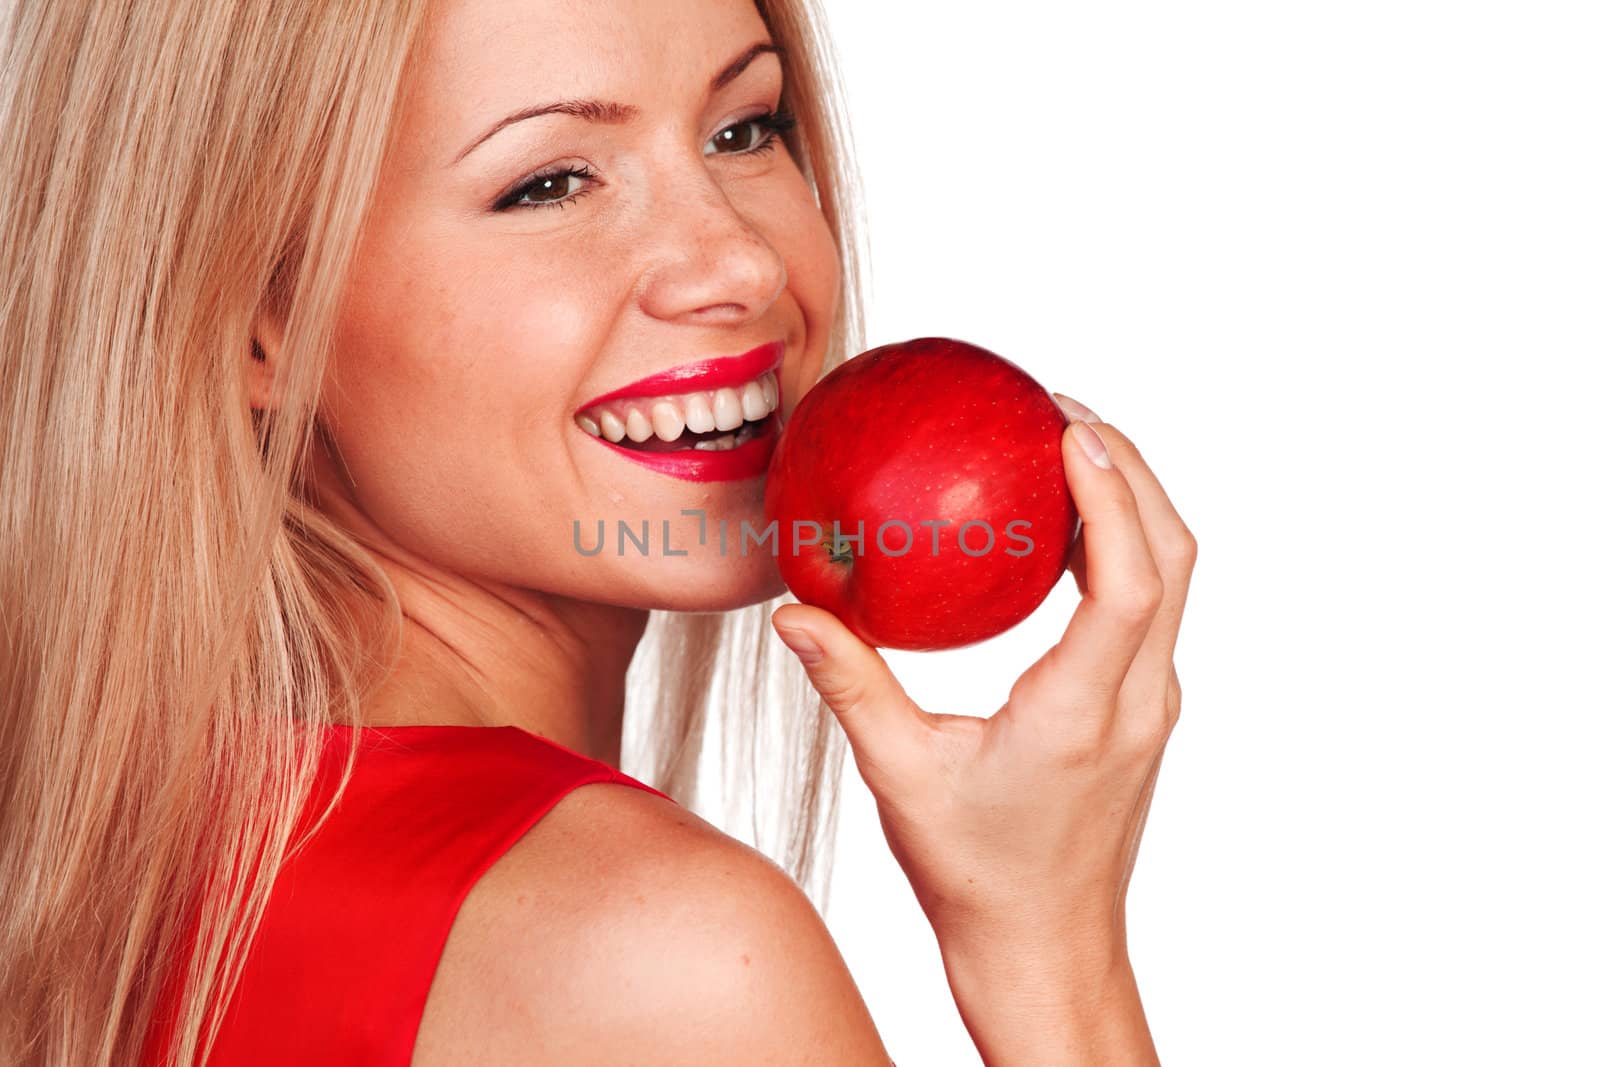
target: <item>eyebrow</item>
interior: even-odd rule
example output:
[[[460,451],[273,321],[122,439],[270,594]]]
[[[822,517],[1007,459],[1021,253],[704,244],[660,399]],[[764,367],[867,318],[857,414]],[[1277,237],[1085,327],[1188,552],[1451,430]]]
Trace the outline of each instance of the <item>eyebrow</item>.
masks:
[[[591,122],[614,125],[627,123],[638,116],[640,110],[632,105],[592,99],[568,99],[523,109],[504,117],[464,148],[449,165],[454,166],[483,143],[508,126],[533,118],[552,113],[576,116]],[[708,88],[713,93],[725,87],[735,79],[760,55],[771,53],[783,57],[784,51],[771,41],[763,41],[750,46],[711,79]]]

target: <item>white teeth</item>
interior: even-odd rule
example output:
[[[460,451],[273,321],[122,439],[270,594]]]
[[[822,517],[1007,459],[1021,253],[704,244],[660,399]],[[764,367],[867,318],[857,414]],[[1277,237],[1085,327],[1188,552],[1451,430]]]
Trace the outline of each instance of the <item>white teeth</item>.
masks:
[[[685,427],[685,422],[676,405],[670,401],[663,400],[656,403],[652,409],[652,422],[655,434],[665,442],[673,442],[681,436]]]
[[[715,418],[715,429],[722,431],[735,430],[744,420],[742,405],[739,393],[729,388],[719,388],[714,392],[712,406]]]
[[[654,431],[650,420],[639,408],[630,408],[628,412],[625,425],[628,438],[635,443],[641,443],[651,437]]]
[[[578,425],[587,433],[617,443],[625,437],[635,443],[643,443],[653,436],[670,443],[680,439],[686,430],[699,434],[743,430],[774,412],[778,406],[778,389],[775,374],[770,372],[740,386],[643,400],[632,403],[597,407],[577,416]],[[742,443],[751,436],[743,433],[738,440],[726,445],[722,436],[695,444],[703,450],[720,450]]]
[[[626,430],[621,420],[610,410],[602,410],[600,416],[600,427],[605,438],[613,443],[621,441],[626,434]]]
[[[716,420],[711,407],[709,394],[697,393],[689,396],[686,403],[686,426],[692,431],[699,433],[709,432],[716,428]]]
[[[745,384],[741,392],[742,415],[745,422],[753,422],[765,416],[769,409],[765,403],[761,388],[755,381]]]

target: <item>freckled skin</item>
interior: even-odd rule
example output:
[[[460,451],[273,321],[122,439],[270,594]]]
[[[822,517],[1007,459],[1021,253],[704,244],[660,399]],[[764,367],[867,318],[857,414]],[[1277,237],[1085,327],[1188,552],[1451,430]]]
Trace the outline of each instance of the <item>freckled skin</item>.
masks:
[[[1066,570],[1066,551],[1078,516],[1067,490],[1059,443],[1067,421],[1047,391],[1014,364],[975,346],[933,337],[875,349],[847,363],[801,402],[774,459],[766,503],[768,517],[780,519],[780,567],[797,597],[831,611],[874,646],[926,650],[958,647],[1001,633],[1032,613]],[[795,518],[821,523],[825,534],[817,546],[800,546],[792,535]],[[865,531],[864,542],[829,553],[833,521],[846,536]],[[1033,548],[1005,534],[1013,519],[1032,523],[1023,531]],[[884,526],[895,520],[911,525],[911,550],[895,555],[906,543],[904,526]],[[994,537],[974,525],[961,541],[963,522],[987,521]],[[880,527],[887,553],[877,547]]]
[[[407,653],[393,684],[372,701],[371,721],[517,723],[591,753],[611,754],[586,721],[602,715],[612,736],[618,685],[651,608],[709,612],[756,603],[784,591],[771,555],[718,556],[715,536],[702,548],[681,508],[705,508],[711,520],[760,524],[763,480],[699,484],[674,479],[621,458],[583,432],[574,414],[593,398],[663,369],[786,341],[780,384],[788,409],[819,377],[839,299],[840,255],[811,189],[781,138],[772,152],[730,152],[717,138],[732,128],[739,148],[775,135],[749,122],[783,104],[781,59],[765,53],[715,93],[707,86],[734,58],[771,37],[751,0],[587,0],[579,5],[505,4],[495,0],[440,0],[422,34],[341,307],[321,415],[338,453],[315,450],[311,490],[334,519],[375,547],[399,590],[408,621]],[[654,549],[665,519],[686,555],[581,556],[573,547],[573,523],[651,522]],[[536,104],[589,97],[636,106],[640,115],[622,126],[553,114],[513,124],[455,163],[458,153],[506,115]],[[541,172],[586,167],[593,178],[563,177],[548,195],[566,206],[493,208],[502,196]],[[565,709],[560,724],[540,718],[534,707]],[[265,404],[266,383],[258,377],[252,402]]]
[[[408,106],[348,291],[325,412],[348,471],[351,502],[398,543],[437,564],[496,582],[615,603],[678,607],[735,606],[780,592],[770,565],[711,556],[576,560],[570,549],[572,519],[670,520],[683,507],[704,507],[731,520],[759,518],[761,483],[697,485],[667,478],[616,457],[577,428],[572,415],[590,398],[655,371],[781,338],[789,343],[782,375],[786,397],[804,393],[820,371],[838,283],[837,249],[786,147],[762,155],[705,157],[701,148],[720,128],[779,102],[781,62],[763,55],[710,104],[700,102],[709,75],[748,44],[770,37],[751,3],[642,0],[579,5],[570,11],[476,0],[445,5]],[[638,103],[646,112],[631,128],[599,126],[568,116],[541,117],[506,129],[454,167],[446,165],[468,140],[517,107],[570,94]],[[488,210],[495,193],[550,163],[583,163],[597,174],[590,191],[563,208]]]

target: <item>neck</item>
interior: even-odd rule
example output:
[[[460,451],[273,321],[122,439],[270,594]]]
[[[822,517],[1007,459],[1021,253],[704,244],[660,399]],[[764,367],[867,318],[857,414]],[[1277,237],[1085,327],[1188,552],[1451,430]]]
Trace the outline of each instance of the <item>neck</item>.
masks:
[[[372,551],[398,593],[402,616],[399,653],[391,671],[362,695],[361,719],[368,726],[436,725],[515,726],[617,767],[620,765],[626,672],[649,618],[648,610],[604,605],[525,588],[515,588],[444,570],[395,544],[350,500],[341,479],[332,479],[333,492],[325,488],[315,498],[319,507]],[[312,460],[321,472],[320,486],[330,486],[325,456]]]
[[[626,672],[648,618],[648,612],[593,604],[526,590],[506,591],[463,581],[447,591],[419,588],[411,575],[385,566],[400,595],[403,616],[400,652],[393,671],[364,696],[361,718],[369,725],[516,726],[616,767],[620,765]]]

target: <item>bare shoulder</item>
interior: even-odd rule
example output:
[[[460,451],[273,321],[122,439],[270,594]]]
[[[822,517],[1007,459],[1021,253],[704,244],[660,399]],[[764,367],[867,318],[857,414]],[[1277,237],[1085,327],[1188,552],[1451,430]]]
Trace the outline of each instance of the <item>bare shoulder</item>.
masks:
[[[456,917],[429,995],[412,1062],[415,1067],[553,1062],[576,1064],[889,1064],[887,1053],[834,941],[804,892],[775,863],[678,805],[627,785],[600,782],[573,790],[495,864],[473,888]]]

